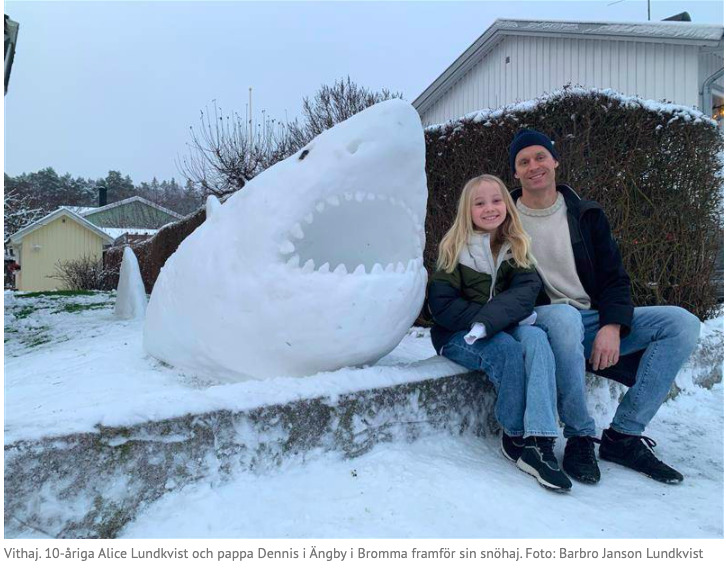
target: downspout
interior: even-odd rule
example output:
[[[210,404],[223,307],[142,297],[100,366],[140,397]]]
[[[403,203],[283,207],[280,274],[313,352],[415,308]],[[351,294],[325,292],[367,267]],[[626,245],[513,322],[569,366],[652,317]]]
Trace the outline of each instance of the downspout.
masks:
[[[699,93],[701,107],[701,111],[705,114],[711,116],[712,112],[712,99],[711,88],[716,79],[723,77],[724,71],[723,67],[715,72],[704,80]]]

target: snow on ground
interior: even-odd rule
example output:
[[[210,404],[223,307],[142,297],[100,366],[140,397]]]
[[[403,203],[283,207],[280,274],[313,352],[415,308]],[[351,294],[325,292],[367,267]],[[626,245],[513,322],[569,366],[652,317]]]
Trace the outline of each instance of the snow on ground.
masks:
[[[97,425],[118,426],[222,409],[241,410],[318,396],[333,396],[360,390],[426,379],[464,370],[441,357],[421,363],[435,354],[426,329],[413,329],[395,350],[373,367],[349,368],[302,378],[282,378],[216,385],[205,379],[173,369],[146,354],[142,347],[142,321],[119,320],[113,316],[114,293],[97,293],[86,296],[61,297],[57,295],[29,296],[5,292],[5,445],[18,440],[94,431]]]
[[[665,405],[647,431],[658,442],[657,453],[684,472],[685,482],[678,486],[663,485],[619,466],[601,461],[602,481],[597,486],[575,485],[571,494],[560,494],[544,490],[500,454],[497,440],[446,436],[425,438],[415,442],[380,445],[360,458],[346,461],[332,455],[308,464],[290,463],[280,471],[262,476],[238,475],[232,482],[220,485],[208,480],[164,496],[123,530],[120,537],[135,538],[723,538],[723,385],[711,390],[692,391]],[[558,452],[561,458],[563,444],[560,440]]]
[[[681,470],[687,479],[679,486],[664,486],[619,466],[602,462],[603,478],[598,486],[577,485],[566,495],[546,491],[502,457],[496,440],[442,435],[408,443],[385,444],[352,461],[331,453],[304,464],[291,458],[280,469],[259,475],[241,473],[226,483],[209,479],[169,493],[149,507],[122,531],[123,537],[374,538],[424,537],[495,538],[723,538],[723,383],[707,390],[692,384],[690,371],[679,376],[680,396],[664,405],[647,431],[659,443],[655,453]],[[374,367],[342,370],[300,379],[289,378],[217,385],[160,364],[142,352],[140,323],[112,317],[114,294],[105,293],[61,298],[54,296],[27,297],[5,292],[5,442],[94,429],[95,424],[118,425],[222,408],[241,409],[318,395],[329,395],[450,373],[460,368],[434,355],[427,330],[413,329],[396,349]],[[616,402],[596,401],[596,420],[603,428]],[[703,324],[703,335],[723,330],[723,316]]]

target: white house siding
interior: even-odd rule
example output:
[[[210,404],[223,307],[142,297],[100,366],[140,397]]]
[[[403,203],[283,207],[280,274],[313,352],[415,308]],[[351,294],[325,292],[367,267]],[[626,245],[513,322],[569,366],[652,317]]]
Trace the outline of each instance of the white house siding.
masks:
[[[656,42],[640,42],[619,40],[554,38],[538,36],[508,35],[476,64],[435,103],[421,115],[425,126],[458,118],[476,110],[498,108],[518,101],[529,100],[558,89],[569,83],[586,87],[611,88],[625,94],[658,100],[663,99],[687,106],[699,106],[699,89],[705,69],[716,70],[723,66],[723,60],[711,59],[707,62],[700,56],[698,46]],[[510,63],[506,63],[506,57],[510,57]]]

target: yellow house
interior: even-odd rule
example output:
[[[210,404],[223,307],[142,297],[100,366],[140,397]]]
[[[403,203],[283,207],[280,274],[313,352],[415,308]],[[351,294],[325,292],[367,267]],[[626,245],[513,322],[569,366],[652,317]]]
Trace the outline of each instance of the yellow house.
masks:
[[[103,249],[113,243],[114,238],[84,218],[65,208],[60,208],[41,219],[20,230],[10,237],[11,245],[20,269],[16,274],[16,288],[21,291],[63,290],[63,282],[50,276],[56,273],[58,262],[89,257],[101,261]]]

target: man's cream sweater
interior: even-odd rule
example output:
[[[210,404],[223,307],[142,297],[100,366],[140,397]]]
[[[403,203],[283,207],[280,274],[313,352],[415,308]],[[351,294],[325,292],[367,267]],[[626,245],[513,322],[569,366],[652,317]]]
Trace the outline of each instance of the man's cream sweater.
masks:
[[[521,198],[516,202],[524,229],[532,239],[532,253],[537,261],[537,270],[543,281],[547,295],[553,304],[568,304],[580,309],[590,309],[591,300],[583,287],[577,274],[571,242],[567,217],[567,208],[562,194],[558,193],[557,199],[553,205],[544,209],[531,209],[523,204]]]

